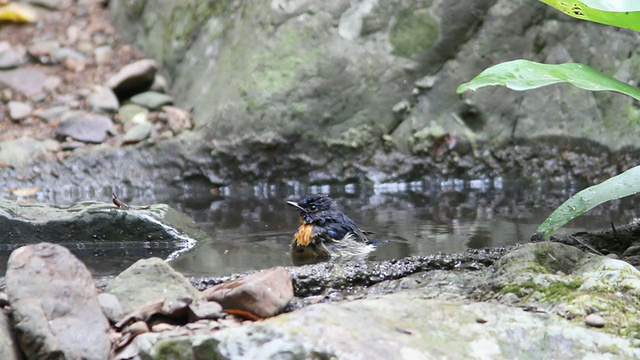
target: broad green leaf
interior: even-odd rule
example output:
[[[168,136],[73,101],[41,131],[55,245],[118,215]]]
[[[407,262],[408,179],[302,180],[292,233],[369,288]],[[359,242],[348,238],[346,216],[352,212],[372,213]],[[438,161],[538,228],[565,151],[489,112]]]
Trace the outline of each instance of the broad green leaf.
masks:
[[[557,9],[568,15],[579,19],[586,20],[603,24],[616,26],[633,30],[640,31],[640,1],[636,0],[621,0],[617,1],[605,0],[586,0],[580,1],[574,0],[570,1],[562,0],[540,0],[540,1]]]
[[[626,171],[599,184],[590,187],[579,192],[559,206],[540,226],[536,231],[542,234],[545,238],[571,220],[577,217],[596,206],[605,202],[634,194],[640,192],[640,165]]]
[[[538,63],[525,60],[514,60],[493,66],[485,70],[469,82],[461,84],[456,91],[460,95],[469,90],[474,91],[479,88],[487,86],[505,86],[511,89],[519,91],[533,89],[557,83],[567,83],[586,90],[599,91],[614,91],[628,95],[640,101],[640,89],[627,84],[607,75],[601,73],[587,65],[576,63],[559,64],[555,65]]]

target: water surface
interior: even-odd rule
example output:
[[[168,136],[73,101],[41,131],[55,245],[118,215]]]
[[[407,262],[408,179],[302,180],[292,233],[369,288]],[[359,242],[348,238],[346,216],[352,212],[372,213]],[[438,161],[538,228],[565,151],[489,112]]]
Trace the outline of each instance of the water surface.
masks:
[[[212,189],[202,184],[191,184],[178,189],[140,193],[127,193],[126,189],[116,189],[123,201],[137,205],[164,202],[190,215],[211,238],[200,243],[171,262],[174,267],[186,275],[213,276],[293,264],[288,253],[288,246],[297,226],[297,212],[284,202],[299,199],[310,193],[328,194],[335,199],[339,207],[364,229],[375,233],[372,238],[386,240],[368,258],[376,260],[386,260],[415,255],[461,252],[465,250],[527,242],[538,226],[563,200],[579,190],[576,186],[556,187],[532,186],[503,181],[480,181],[472,182],[450,181],[437,183],[423,182],[377,186],[303,186],[296,184],[284,187],[262,186],[235,188]],[[161,254],[162,244],[141,242],[92,245],[65,244],[85,262],[95,275],[117,274],[138,259]],[[631,197],[601,206],[578,218],[560,230],[559,234],[610,227],[612,223],[621,225],[637,217],[637,197]],[[63,204],[87,199],[86,192],[74,194],[48,194],[44,202]],[[93,190],[92,200],[109,200],[112,189]],[[3,273],[10,250],[8,246],[0,250]]]

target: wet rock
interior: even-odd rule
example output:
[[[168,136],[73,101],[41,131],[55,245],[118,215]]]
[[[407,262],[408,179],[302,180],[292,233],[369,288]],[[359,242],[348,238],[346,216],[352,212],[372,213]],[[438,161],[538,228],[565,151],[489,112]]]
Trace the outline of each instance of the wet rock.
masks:
[[[640,253],[640,246],[636,245],[635,245],[627,248],[622,255],[623,256],[632,256],[639,255]]]
[[[149,110],[141,106],[134,104],[126,104],[119,108],[118,113],[121,123],[125,124],[131,122],[134,117],[139,114],[148,114]]]
[[[25,119],[31,115],[33,108],[31,104],[23,102],[15,101],[10,101],[7,105],[9,111],[9,115],[11,119],[15,121],[19,121]]]
[[[15,167],[20,167],[37,160],[38,158],[45,157],[49,154],[56,151],[60,148],[60,144],[57,141],[49,139],[45,140],[38,140],[28,137],[22,137],[15,140],[6,141],[0,144],[0,161]]]
[[[111,203],[85,201],[68,206],[56,206],[44,204],[22,204],[0,198],[0,230],[0,243],[27,244],[43,241],[66,243],[71,239],[83,239],[87,246],[94,242],[92,246],[73,248],[74,252],[90,258],[95,256],[96,245],[105,242],[138,242],[141,247],[149,244],[148,240],[153,238],[150,254],[172,258],[194,246],[199,239],[209,240],[208,235],[198,228],[192,219],[164,204],[158,204],[145,207],[132,207],[128,209],[119,209]],[[129,250],[114,246],[100,247],[100,255],[115,258],[130,258]]]
[[[190,282],[181,274],[177,272],[163,260],[158,258],[150,258],[138,261],[111,281],[107,288],[107,292],[115,295],[118,299],[125,313],[131,312],[141,305],[158,298],[164,298],[164,307],[170,307],[172,302],[183,302],[184,299],[201,300],[204,298],[202,294],[190,284]]]
[[[594,327],[601,328],[605,326],[606,322],[604,318],[598,314],[594,313],[587,315],[585,319],[585,324],[589,326]]]
[[[42,69],[31,67],[21,67],[13,70],[0,71],[0,82],[14,90],[19,92],[27,96],[32,96],[42,92],[44,83],[47,77],[46,73]]]
[[[132,102],[139,105],[151,110],[155,110],[165,105],[169,105],[173,103],[173,98],[170,96],[165,94],[152,91],[148,91],[134,96],[131,99]]]
[[[132,127],[126,132],[123,138],[123,144],[134,144],[139,142],[149,137],[152,129],[152,125],[149,121],[145,121]]]
[[[97,298],[104,314],[112,323],[116,323],[122,319],[125,315],[123,310],[116,296],[112,294],[108,293],[100,293]]]
[[[9,69],[17,67],[25,63],[26,61],[25,53],[24,48],[12,47],[7,41],[2,41],[0,44],[0,69]]]
[[[89,95],[88,100],[93,112],[102,113],[114,113],[118,111],[119,105],[118,99],[114,93],[108,88],[104,87]]]
[[[0,311],[0,359],[7,360],[21,360],[22,358],[20,351],[12,325],[11,320],[4,311]]]
[[[261,271],[242,278],[223,283],[206,290],[204,294],[207,299],[215,301],[221,304],[224,309],[234,309],[247,311],[262,318],[270,317],[279,313],[290,301],[293,297],[293,287],[291,276],[285,268],[280,267],[270,269]]]
[[[115,75],[106,81],[106,86],[112,89],[119,98],[125,98],[149,89],[154,80],[157,69],[157,65],[154,60],[144,59],[125,66]]]
[[[70,110],[68,106],[61,105],[59,106],[55,106],[50,108],[44,109],[35,114],[36,116],[45,122],[49,122],[56,119],[60,118],[62,115]]]
[[[29,358],[107,359],[112,345],[107,335],[109,324],[98,303],[95,285],[89,272],[84,265],[64,247],[48,243],[41,243],[22,247],[14,251],[9,258],[6,276],[6,287],[13,310],[13,320],[18,331],[21,348]]]
[[[91,143],[101,143],[106,139],[108,130],[110,130],[113,124],[110,118],[106,116],[91,113],[79,112],[68,113],[61,122],[56,130],[56,135],[62,137],[68,136],[76,140]]]

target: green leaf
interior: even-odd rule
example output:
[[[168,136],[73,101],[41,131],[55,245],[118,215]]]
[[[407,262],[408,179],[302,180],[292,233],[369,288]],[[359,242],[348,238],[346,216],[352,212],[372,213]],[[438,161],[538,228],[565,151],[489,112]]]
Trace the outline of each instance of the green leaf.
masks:
[[[608,25],[612,25],[637,31],[640,31],[640,2],[636,0],[621,0],[617,1],[593,0],[586,0],[580,1],[574,0],[570,1],[556,0],[539,0],[557,9],[572,17]]]
[[[640,101],[640,89],[627,84],[607,75],[601,73],[587,65],[576,63],[559,64],[555,65],[549,64],[543,64],[525,60],[514,60],[493,66],[485,70],[469,82],[461,84],[457,89],[457,93],[460,95],[469,90],[474,91],[479,88],[487,86],[505,86],[511,89],[519,91],[527,90],[558,83],[567,83],[586,90],[599,91],[614,91],[628,95]]]
[[[546,237],[571,220],[577,217],[596,206],[605,202],[634,194],[640,192],[640,166],[637,166],[624,172],[601,183],[582,190],[566,201],[553,212],[540,226],[536,231]]]

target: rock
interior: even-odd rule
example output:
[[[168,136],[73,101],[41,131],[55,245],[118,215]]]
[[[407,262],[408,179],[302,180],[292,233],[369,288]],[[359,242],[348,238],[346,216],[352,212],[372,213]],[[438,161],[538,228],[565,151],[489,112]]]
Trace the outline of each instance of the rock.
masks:
[[[58,88],[62,81],[60,77],[54,76],[48,76],[43,83],[43,88],[48,91],[52,92]]]
[[[50,122],[61,117],[65,113],[69,111],[69,107],[64,105],[56,106],[50,108],[44,109],[36,114],[36,116],[45,122]]]
[[[411,104],[406,100],[402,100],[394,105],[392,108],[392,112],[396,114],[407,113],[411,108]]]
[[[537,359],[566,358],[576,359],[604,357],[608,354],[607,349],[614,348],[619,359],[639,357],[640,351],[633,344],[633,340],[619,337],[570,323],[558,317],[546,317],[517,308],[483,302],[464,303],[429,299],[429,291],[425,290],[409,290],[373,298],[328,304],[317,304],[255,323],[194,335],[180,335],[172,330],[154,334],[143,334],[135,339],[143,358],[160,359],[163,354],[178,353],[184,358],[213,358],[222,353],[225,359],[326,358],[351,359],[430,359],[436,357],[456,359],[506,359],[522,353]]]
[[[85,147],[86,143],[81,142],[77,141],[66,141],[61,143],[60,142],[60,147],[62,150],[69,151],[73,151],[79,148]]]
[[[102,143],[107,137],[107,131],[110,130],[113,124],[110,118],[106,116],[91,113],[87,113],[79,111],[67,114],[59,125],[56,131],[56,135],[62,137],[68,136],[76,140],[91,143]]]
[[[202,319],[219,319],[222,315],[222,307],[219,303],[212,301],[199,301],[193,303],[189,305],[190,315],[189,317],[191,322],[196,321]]]
[[[105,65],[109,63],[113,54],[113,51],[110,45],[104,45],[98,47],[93,51],[95,60],[97,65]]]
[[[26,61],[25,53],[24,48],[12,47],[7,41],[2,41],[0,44],[0,69],[9,69],[17,67],[25,63]]]
[[[53,53],[60,48],[60,43],[55,40],[41,40],[35,42],[29,46],[27,50],[30,56],[37,60],[39,62],[43,64],[51,64],[56,62],[53,57]]]
[[[13,320],[18,333],[22,349],[29,358],[105,359],[109,356],[111,345],[108,335],[109,324],[98,303],[95,285],[87,268],[64,247],[48,243],[42,243],[22,247],[14,251],[9,258],[6,276],[6,286],[13,311]]]
[[[9,115],[11,119],[15,121],[19,121],[25,119],[31,115],[33,108],[31,104],[23,102],[14,101],[10,101],[7,105],[9,111]]]
[[[148,332],[150,331],[149,327],[147,323],[143,321],[138,321],[134,323],[130,325],[129,325],[126,331],[136,335]]]
[[[224,309],[234,309],[247,311],[259,317],[264,318],[274,316],[283,310],[293,297],[293,286],[290,274],[284,267],[276,267],[252,274],[245,277],[220,284],[205,290],[204,294],[207,299],[215,301],[221,304]]]
[[[73,0],[29,0],[30,3],[44,7],[50,9],[54,9],[61,10],[69,8],[73,2],[71,1]]]
[[[21,360],[22,358],[20,351],[12,325],[10,319],[4,311],[0,311],[0,359],[7,360]]]
[[[145,139],[150,135],[152,128],[152,124],[147,121],[142,123],[134,126],[129,129],[124,136],[122,143],[125,144],[134,144],[139,142]]]
[[[45,157],[60,149],[60,145],[57,141],[49,139],[45,140],[38,140],[28,137],[22,137],[15,140],[5,141],[0,144],[0,161],[15,167],[21,167],[41,157]]]
[[[167,81],[162,75],[158,74],[156,74],[155,78],[154,76],[154,81],[150,87],[150,90],[153,91],[163,93],[167,93],[169,89],[169,86]]]
[[[93,112],[102,113],[114,113],[118,111],[119,105],[118,99],[114,93],[108,88],[104,87],[89,95],[88,100]]]
[[[157,70],[157,66],[155,60],[145,59],[126,65],[115,75],[107,80],[106,86],[112,89],[119,98],[123,98],[132,96],[148,89],[153,82]]]
[[[425,76],[414,83],[415,86],[420,89],[427,90],[433,88],[434,85],[438,78],[435,76]]]
[[[86,57],[79,52],[71,48],[65,47],[61,47],[54,50],[51,55],[56,62],[63,62],[66,60],[71,58],[82,62],[86,62]]]
[[[23,204],[0,198],[0,230],[0,243],[27,244],[43,241],[68,243],[70,239],[82,239],[86,246],[74,248],[74,253],[85,256],[90,267],[94,261],[100,267],[105,258],[118,259],[118,266],[130,264],[132,248],[126,243],[133,243],[138,248],[144,246],[146,239],[153,239],[154,244],[149,250],[140,250],[134,253],[136,258],[153,255],[172,258],[194,246],[198,240],[208,241],[210,237],[196,226],[195,222],[186,215],[164,204],[158,204],[145,207],[132,207],[122,211],[111,203],[86,201],[66,206],[55,206],[37,203]],[[116,242],[121,245],[99,246],[110,242]],[[95,249],[100,249],[98,257]]]
[[[169,306],[173,302],[181,302],[184,298],[189,298],[195,301],[201,300],[205,297],[196,289],[191,284],[184,276],[171,268],[164,260],[157,258],[141,259],[124,271],[111,281],[107,287],[107,292],[115,295],[118,299],[125,313],[131,312],[140,306],[155,299],[161,298],[165,299],[165,306]]]
[[[121,123],[125,124],[129,122],[137,115],[141,113],[145,115],[149,113],[149,110],[141,106],[134,104],[126,104],[119,108],[118,113]],[[146,117],[145,120],[146,122]]]
[[[162,109],[167,115],[167,123],[169,128],[174,134],[178,134],[185,130],[190,130],[193,126],[191,119],[191,114],[188,112],[179,108],[171,106],[163,106]]]
[[[168,95],[152,91],[148,91],[134,96],[131,99],[132,102],[139,105],[151,110],[155,110],[165,105],[169,105],[173,103],[173,98]]]
[[[112,323],[116,323],[122,319],[125,315],[116,296],[112,294],[106,293],[100,293],[97,298],[102,310],[105,315]]]
[[[371,17],[375,7],[379,4],[376,0],[366,0],[355,3],[341,15],[338,27],[338,32],[341,37],[348,40],[352,40],[355,39],[363,34],[364,22],[366,17]]]
[[[12,70],[0,71],[0,82],[14,90],[19,92],[27,96],[31,96],[43,92],[43,85],[47,77],[46,73],[41,68],[27,67],[22,67]]]
[[[8,295],[4,292],[0,292],[0,308],[3,308],[7,306],[10,306],[10,304],[8,300]]]
[[[585,324],[589,326],[594,327],[601,328],[605,326],[606,322],[603,317],[598,314],[594,313],[587,315],[585,319]]]
[[[623,253],[622,256],[632,256],[640,254],[640,246],[636,245],[628,247]]]

